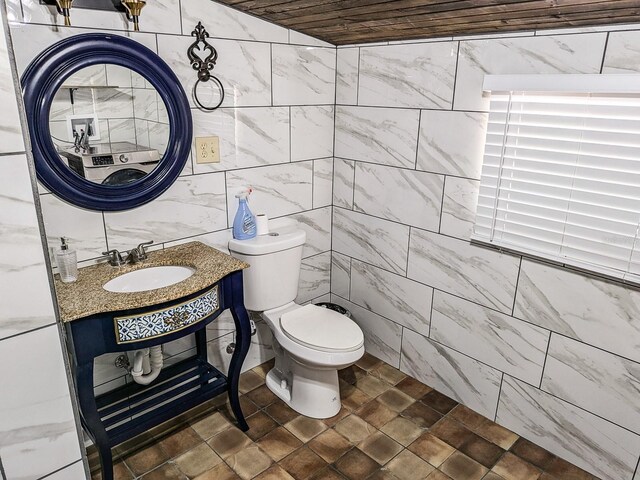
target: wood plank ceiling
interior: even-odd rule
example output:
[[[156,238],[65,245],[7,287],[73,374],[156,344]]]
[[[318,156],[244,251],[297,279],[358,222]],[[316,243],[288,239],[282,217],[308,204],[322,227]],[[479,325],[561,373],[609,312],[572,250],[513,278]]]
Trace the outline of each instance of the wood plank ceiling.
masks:
[[[357,43],[507,32],[639,22],[640,18],[640,0],[390,0],[216,0],[236,9],[338,45]]]

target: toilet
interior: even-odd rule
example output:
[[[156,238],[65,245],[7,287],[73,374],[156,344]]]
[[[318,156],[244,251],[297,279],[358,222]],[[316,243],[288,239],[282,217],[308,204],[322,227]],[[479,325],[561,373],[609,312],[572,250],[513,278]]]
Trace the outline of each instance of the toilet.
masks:
[[[271,329],[274,338],[275,366],[267,373],[266,382],[269,389],[292,408],[305,416],[322,419],[332,417],[340,411],[341,404],[337,371],[353,364],[364,355],[364,336],[359,326],[349,318],[334,311],[314,305],[301,306],[293,302],[297,295],[303,245],[307,234],[294,223],[285,223],[268,233],[249,240],[230,240],[229,247],[231,254],[251,265],[243,274],[245,307],[249,310],[262,312],[262,317]]]

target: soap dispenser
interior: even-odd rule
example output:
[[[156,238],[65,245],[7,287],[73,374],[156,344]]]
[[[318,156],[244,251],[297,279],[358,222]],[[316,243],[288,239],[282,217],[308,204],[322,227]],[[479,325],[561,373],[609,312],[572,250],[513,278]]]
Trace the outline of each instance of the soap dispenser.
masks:
[[[68,239],[64,237],[60,237],[61,245],[60,249],[56,254],[56,262],[60,275],[61,281],[65,283],[70,283],[76,281],[78,275],[77,260],[77,256],[75,250],[69,250]]]
[[[233,224],[233,238],[240,240],[245,240],[253,238],[256,236],[256,225],[255,218],[251,212],[247,203],[248,197],[251,193],[253,189],[249,188],[242,191],[235,196],[239,201],[238,209],[235,216]]]

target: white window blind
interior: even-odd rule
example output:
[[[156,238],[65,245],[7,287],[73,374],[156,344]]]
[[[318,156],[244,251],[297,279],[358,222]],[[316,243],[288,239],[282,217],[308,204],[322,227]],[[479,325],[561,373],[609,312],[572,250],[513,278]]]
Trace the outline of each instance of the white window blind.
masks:
[[[640,76],[586,75],[564,75],[560,76],[498,76],[485,78],[485,89],[491,91],[489,119],[473,240],[544,258],[640,284]]]

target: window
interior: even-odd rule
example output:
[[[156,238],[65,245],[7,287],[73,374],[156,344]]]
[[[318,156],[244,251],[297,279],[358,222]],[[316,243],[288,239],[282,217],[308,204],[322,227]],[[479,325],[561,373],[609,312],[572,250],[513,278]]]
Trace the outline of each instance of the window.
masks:
[[[485,76],[485,90],[491,93],[489,119],[473,240],[600,273],[640,284],[640,75],[528,75],[524,76]]]

